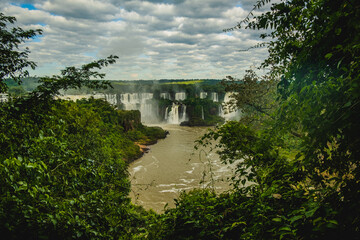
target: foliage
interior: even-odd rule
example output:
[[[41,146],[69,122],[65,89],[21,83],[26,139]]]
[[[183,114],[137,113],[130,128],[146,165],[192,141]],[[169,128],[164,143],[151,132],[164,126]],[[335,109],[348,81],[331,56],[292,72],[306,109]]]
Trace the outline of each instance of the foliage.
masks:
[[[353,0],[342,1],[320,0],[292,0],[273,3],[270,11],[255,17],[252,12],[231,31],[244,26],[250,29],[270,29],[271,33],[260,36],[271,40],[265,44],[271,53],[262,66],[272,68],[264,82],[251,72],[241,81],[229,78],[231,88],[237,91],[235,104],[244,111],[246,117],[237,122],[229,122],[206,135],[199,141],[199,145],[209,145],[213,140],[217,140],[216,147],[224,163],[238,163],[233,183],[234,187],[228,198],[232,200],[230,209],[235,218],[227,220],[222,219],[213,226],[210,221],[201,222],[197,216],[208,219],[203,213],[208,214],[214,219],[225,214],[221,208],[214,212],[208,209],[216,208],[224,199],[213,195],[194,193],[184,194],[178,201],[175,209],[169,210],[165,216],[169,236],[176,239],[175,234],[202,239],[357,239],[360,233],[360,225],[359,156],[360,146],[358,134],[360,125],[359,72],[360,2]],[[219,233],[225,233],[231,223],[242,223],[241,228],[235,230],[238,235],[225,236]],[[259,0],[254,7],[254,11],[271,1]]]
[[[127,169],[127,163],[142,154],[139,148],[128,136],[126,132],[130,130],[137,130],[146,138],[153,139],[165,132],[160,129],[145,128],[140,122],[140,113],[136,111],[119,111],[105,101],[92,99],[75,102],[56,100],[55,96],[65,89],[80,88],[84,86],[94,89],[107,87],[110,83],[92,79],[105,77],[93,69],[99,69],[115,62],[115,55],[79,67],[69,67],[62,71],[60,76],[41,78],[35,89],[26,96],[13,97],[7,102],[0,104],[0,186],[0,235],[13,239],[142,239],[138,236],[150,235],[145,227],[151,219],[157,219],[156,214],[131,205],[128,195],[130,188]],[[26,60],[28,51],[22,53],[14,53],[9,57],[15,66],[10,72],[1,68],[2,77],[20,72],[26,64],[33,64]],[[9,44],[15,47],[27,37],[32,36],[33,31],[25,32],[17,27],[12,33]],[[6,21],[13,23],[15,18],[1,16],[2,37],[9,33],[5,31]]]
[[[279,82],[275,79],[272,79],[266,76],[260,77],[252,70],[247,70],[244,76],[241,80],[228,76],[222,81],[222,85],[224,85],[226,91],[232,93],[230,100],[224,107],[230,111],[234,111],[240,108],[242,115],[241,122],[248,125],[258,125],[267,120],[272,118],[272,114],[276,108],[277,104],[275,99],[276,95],[276,86]]]
[[[249,70],[242,81],[229,78],[228,86],[238,92],[235,104],[243,110],[244,114],[240,122],[229,122],[209,132],[198,142],[199,146],[214,144],[213,149],[218,151],[223,162],[237,164],[232,191],[219,195],[210,190],[195,190],[189,193],[183,193],[176,201],[176,208],[167,210],[162,216],[131,206],[127,195],[129,188],[125,161],[137,148],[131,141],[149,139],[144,132],[158,136],[158,130],[145,129],[135,121],[125,129],[118,117],[121,112],[117,112],[102,102],[93,100],[74,103],[52,100],[52,96],[62,89],[77,87],[84,84],[93,87],[103,87],[102,83],[91,84],[90,77],[103,77],[90,69],[112,63],[112,58],[78,68],[69,68],[63,72],[61,77],[43,79],[41,84],[29,98],[20,98],[0,106],[0,146],[3,153],[0,158],[1,183],[0,218],[2,233],[12,234],[12,238],[93,238],[182,239],[357,239],[360,233],[359,140],[358,133],[360,129],[359,36],[360,2],[355,0],[338,1],[326,0],[281,0],[272,4],[271,10],[253,18],[253,11],[231,31],[240,28],[244,23],[248,29],[270,29],[271,33],[260,35],[264,39],[271,38],[267,44],[269,55],[262,66],[271,66],[270,74],[262,79]],[[271,0],[258,0],[253,10],[260,8]],[[196,91],[187,84],[185,91],[191,95]]]
[[[60,94],[60,90],[79,89],[83,87],[87,87],[93,89],[105,89],[111,85],[108,81],[94,80],[99,78],[102,79],[104,78],[105,74],[92,70],[95,68],[100,69],[105,66],[115,63],[115,62],[118,57],[111,55],[105,59],[101,59],[88,64],[83,65],[79,68],[73,67],[68,67],[61,71],[61,76],[44,77],[39,80],[40,85],[32,92],[32,95],[38,98],[43,99],[49,100]]]
[[[89,99],[76,102],[64,101],[43,102],[32,98],[20,98],[0,106],[1,138],[0,146],[2,153],[0,158],[1,184],[0,218],[1,226],[0,232],[6,234],[14,239],[28,239],[49,238],[54,239],[85,238],[110,239],[139,233],[136,223],[144,220],[136,215],[128,197],[130,185],[127,174],[127,162],[139,157],[141,153],[138,146],[129,138],[121,125],[123,113],[115,110],[112,106],[102,100]],[[137,130],[148,139],[158,137],[162,129],[152,129],[142,126]]]
[[[188,98],[182,102],[187,106],[187,115],[189,119],[189,120],[183,123],[182,125],[193,126],[213,126],[218,124],[222,124],[224,121],[223,117],[218,116],[219,112],[219,108],[221,107],[221,104],[217,102],[213,102],[213,101],[209,99],[191,98]]]
[[[163,83],[164,84],[178,84],[183,85],[181,84],[188,85],[189,85],[201,83],[204,81],[202,80],[189,80],[185,81],[175,81]]]
[[[15,23],[16,19],[15,17],[7,16],[0,12],[0,62],[0,93],[3,93],[7,91],[7,86],[5,83],[5,78],[12,78],[16,82],[20,83],[21,82],[20,78],[28,76],[28,71],[24,69],[28,67],[34,69],[36,65],[34,62],[28,60],[29,49],[27,48],[20,50],[19,45],[24,42],[28,39],[34,38],[37,34],[41,34],[42,30],[39,29],[35,30],[28,30],[26,31],[18,27],[14,27],[9,30],[7,25]]]
[[[230,238],[237,239],[240,235],[238,230],[245,226],[245,222],[241,222],[239,218],[232,213],[236,206],[233,205],[234,202],[232,198],[235,195],[228,194],[224,194],[217,196],[213,191],[197,189],[198,190],[193,190],[188,193],[182,193],[178,199],[176,199],[176,209],[171,209],[167,210],[162,220],[166,228],[162,229],[165,239],[223,239]]]
[[[167,133],[166,131],[159,127],[149,127],[142,125],[140,127],[127,132],[127,136],[132,140],[140,144],[150,145],[156,143],[158,139],[162,139],[166,137]]]

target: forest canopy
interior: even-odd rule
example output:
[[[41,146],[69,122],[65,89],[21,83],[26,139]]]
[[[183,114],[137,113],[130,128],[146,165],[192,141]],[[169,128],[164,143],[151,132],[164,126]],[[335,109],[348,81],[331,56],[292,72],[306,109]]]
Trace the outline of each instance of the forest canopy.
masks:
[[[235,78],[229,77],[224,83],[228,89],[236,90],[233,106],[242,108],[243,116],[239,122],[229,122],[204,136],[199,142],[199,146],[210,144],[212,139],[220,139],[216,147],[224,163],[230,163],[242,159],[233,178],[234,182],[234,192],[217,196],[210,191],[196,191],[182,196],[177,202],[177,208],[167,212],[170,231],[169,237],[182,239],[358,239],[360,222],[359,160],[360,105],[359,59],[360,55],[360,2],[353,0],[340,1],[326,0],[295,0],[274,2],[267,0],[261,0],[256,3],[252,12],[235,26],[225,31],[235,31],[240,28],[256,30],[267,30],[268,33],[259,36],[267,42],[253,47],[267,47],[269,55],[261,67],[271,69],[269,74],[260,77],[250,70],[238,85]],[[270,11],[254,17],[255,11],[272,2]]]
[[[356,0],[335,1],[331,0],[259,0],[247,17],[225,31],[235,31],[240,28],[267,31],[259,37],[266,42],[254,47],[267,47],[269,55],[261,67],[271,70],[266,76],[259,76],[250,69],[241,80],[228,76],[224,83],[225,89],[234,91],[233,108],[240,108],[243,114],[240,121],[231,121],[210,131],[197,142],[197,148],[213,144],[213,150],[218,152],[224,164],[238,162],[232,181],[232,190],[219,195],[212,189],[200,189],[185,193],[175,200],[177,206],[159,215],[131,205],[128,198],[129,182],[124,159],[137,151],[132,141],[140,132],[127,134],[119,122],[124,117],[102,101],[94,100],[75,103],[53,100],[52,96],[61,89],[79,87],[83,85],[96,88],[106,87],[107,83],[90,81],[90,77],[104,77],[92,69],[102,67],[115,61],[114,57],[94,62],[79,68],[69,67],[61,75],[42,79],[41,83],[28,98],[16,98],[0,105],[1,186],[0,215],[1,233],[11,234],[12,238],[27,238],[142,239],[357,239],[360,234],[360,173],[359,169],[360,159],[360,71],[360,2]],[[15,69],[1,68],[0,83],[10,74],[21,74],[24,67],[29,66],[26,53],[21,60],[25,65],[15,62]],[[16,19],[1,15],[1,27]],[[256,16],[256,11],[271,3],[269,11]],[[35,32],[15,37],[18,43]],[[4,29],[1,40],[5,47],[7,42]],[[7,91],[3,85],[0,91]],[[118,148],[112,148],[116,141]]]

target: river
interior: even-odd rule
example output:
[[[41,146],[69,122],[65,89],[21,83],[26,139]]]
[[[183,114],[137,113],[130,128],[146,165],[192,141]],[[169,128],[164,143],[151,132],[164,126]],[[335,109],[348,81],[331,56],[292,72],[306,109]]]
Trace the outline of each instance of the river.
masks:
[[[229,189],[229,183],[228,178],[232,176],[233,166],[222,165],[216,153],[206,154],[206,149],[198,150],[194,149],[194,141],[198,139],[207,131],[208,127],[182,127],[178,125],[161,125],[161,127],[170,133],[165,139],[159,140],[157,144],[150,146],[150,151],[141,158],[130,164],[129,170],[132,186],[131,196],[133,203],[140,205],[147,209],[152,209],[157,212],[163,212],[166,204],[170,207],[174,207],[174,199],[178,197],[181,191],[188,191],[195,188],[214,187],[218,193]]]

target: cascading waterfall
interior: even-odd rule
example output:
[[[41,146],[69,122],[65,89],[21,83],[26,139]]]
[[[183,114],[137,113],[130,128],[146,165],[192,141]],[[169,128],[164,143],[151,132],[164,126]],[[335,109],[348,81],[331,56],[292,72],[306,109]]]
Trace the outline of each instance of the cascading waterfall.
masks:
[[[117,98],[116,94],[104,94],[105,98],[106,101],[112,105],[116,106],[117,104]]]
[[[200,92],[200,99],[205,99],[207,96],[207,92]]]
[[[218,97],[218,93],[216,92],[212,92],[211,95],[211,100],[214,102],[218,102],[219,101]]]
[[[138,107],[139,102],[138,99],[139,98],[138,93],[123,93],[125,94],[120,94],[120,100],[121,102],[124,106],[124,110],[139,110]]]
[[[224,117],[224,113],[222,105],[219,105],[218,110],[218,115],[222,117]]]
[[[186,99],[186,93],[184,92],[177,92],[179,93],[175,93],[175,100],[177,101],[181,101]]]
[[[145,104],[146,104],[149,99],[150,101],[153,97],[153,93],[123,93],[125,94],[120,94],[120,102],[124,104],[125,110],[140,110],[140,106],[138,105]]]
[[[166,121],[168,118],[168,108],[170,107],[166,107],[164,118]]]
[[[168,123],[173,124],[177,124],[181,123],[179,121],[179,106],[181,106],[175,103],[173,103],[173,104],[170,111],[168,115]]]
[[[182,112],[181,116],[180,123],[188,120],[186,114],[186,105],[182,105]]]
[[[141,118],[147,121],[148,122],[153,122],[157,119],[154,119],[154,117],[153,104],[149,103],[143,103],[145,104],[140,104],[140,109],[139,109],[141,113]]]
[[[95,99],[105,99],[106,101],[106,98],[104,94],[98,93],[97,94],[93,94],[89,96],[92,97]]]
[[[183,102],[188,97],[185,91],[181,90],[173,95],[168,92],[161,92],[159,96],[162,99],[167,99],[173,102],[172,106],[169,106],[160,110],[160,105],[154,98],[154,94],[149,92],[145,93],[125,93],[117,94],[113,93],[109,94],[100,93],[94,94],[78,95],[70,96],[72,95],[61,96],[58,98],[71,99],[76,100],[76,99],[93,97],[97,99],[101,98],[115,106],[121,106],[125,110],[139,110],[141,113],[141,120],[146,123],[158,123],[162,121],[173,124],[179,124],[185,121],[189,121],[190,116],[187,115],[187,109],[195,107],[191,105],[186,106]],[[218,111],[219,116],[223,117],[227,120],[239,117],[240,111],[230,113],[229,109],[224,104],[224,107],[219,106]],[[200,91],[197,93],[200,99],[208,99],[219,103],[219,97],[217,92],[210,92]],[[216,110],[210,109],[204,109],[202,106],[200,111],[198,108],[196,115],[201,117],[204,121],[205,117],[205,111],[211,114],[216,114]],[[228,102],[232,100],[231,95],[233,93],[226,93],[225,96],[224,103]]]
[[[151,101],[153,98],[153,93],[122,93],[124,94],[120,94],[120,100],[123,105],[125,110],[138,110],[142,113],[141,114],[142,121],[149,122],[149,123],[158,122],[157,109],[157,104],[155,108],[154,105]]]
[[[225,120],[238,120],[240,116],[241,111],[237,110],[233,111],[235,110],[229,109],[229,107],[225,104],[235,101],[234,97],[233,96],[234,93],[232,92],[226,92],[224,99],[223,116],[221,116],[225,118]]]
[[[160,99],[166,99],[171,100],[171,98],[170,93],[160,93]]]

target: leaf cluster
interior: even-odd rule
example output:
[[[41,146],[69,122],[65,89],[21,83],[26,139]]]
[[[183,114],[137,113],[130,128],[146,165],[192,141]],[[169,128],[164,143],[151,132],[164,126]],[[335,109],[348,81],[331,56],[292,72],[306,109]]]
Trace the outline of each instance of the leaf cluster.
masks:
[[[28,76],[28,72],[25,68],[29,67],[33,69],[37,66],[33,61],[28,61],[29,50],[28,48],[22,49],[19,48],[19,45],[29,39],[33,38],[37,35],[42,33],[42,29],[32,30],[24,30],[19,27],[8,28],[8,24],[13,24],[17,21],[15,17],[7,16],[0,12],[0,93],[7,92],[7,86],[5,83],[5,78],[12,78],[16,82],[21,83],[21,78]]]
[[[233,180],[233,192],[229,193],[234,219],[212,225],[207,221],[198,221],[198,215],[208,220],[202,213],[208,213],[216,219],[225,213],[225,209],[218,209],[214,213],[208,210],[221,204],[224,196],[212,196],[195,193],[184,194],[179,200],[175,209],[168,212],[174,220],[168,223],[173,232],[201,239],[357,239],[360,233],[359,210],[360,191],[359,182],[359,156],[360,144],[358,135],[360,128],[359,70],[360,2],[353,0],[340,1],[322,0],[293,0],[273,2],[270,11],[254,17],[252,13],[235,27],[227,30],[236,30],[244,24],[246,28],[255,29],[272,30],[270,34],[262,34],[261,38],[268,39],[269,57],[265,60],[263,67],[271,66],[271,71],[267,77],[272,80],[271,92],[265,91],[267,82],[262,82],[251,72],[241,81],[229,77],[227,84],[234,93],[234,106],[240,107],[245,113],[239,122],[229,122],[204,136],[199,142],[199,146],[203,145],[207,146],[216,140],[214,148],[218,151],[224,163],[237,163],[237,168]],[[244,223],[234,236],[220,235],[232,221]],[[254,11],[269,1],[259,1],[254,7]]]

